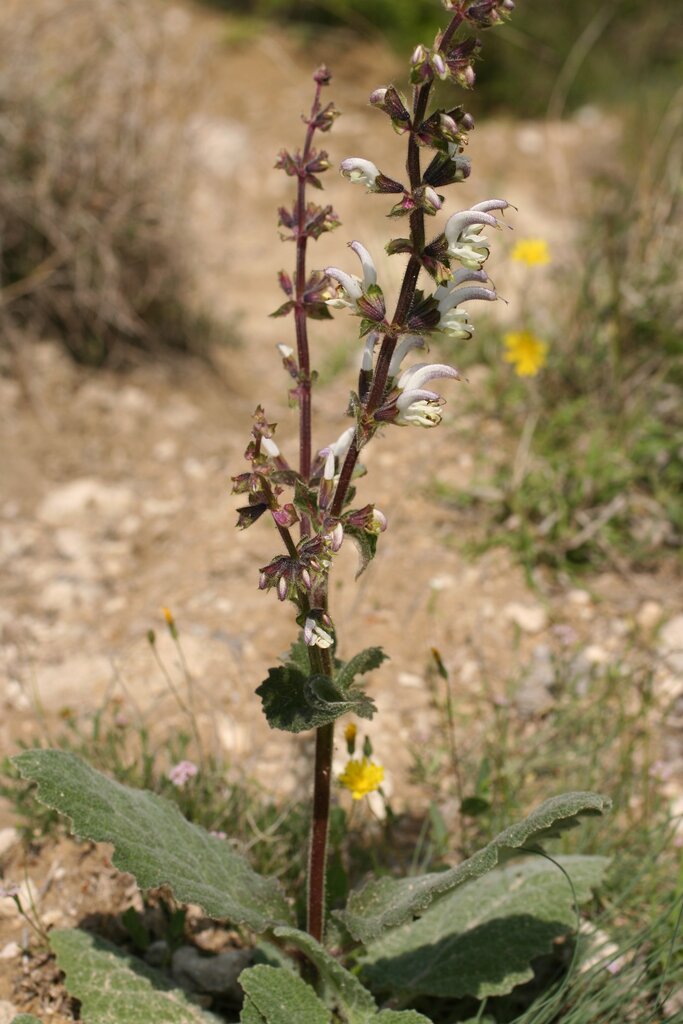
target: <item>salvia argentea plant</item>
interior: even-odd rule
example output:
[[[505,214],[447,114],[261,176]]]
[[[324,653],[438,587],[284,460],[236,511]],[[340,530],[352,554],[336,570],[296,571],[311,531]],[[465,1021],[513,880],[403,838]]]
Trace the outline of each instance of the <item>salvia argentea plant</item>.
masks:
[[[278,275],[286,300],[272,315],[294,319],[293,344],[276,346],[290,381],[289,398],[299,417],[298,458],[290,463],[262,406],[256,409],[246,452],[247,470],[234,477],[234,492],[246,497],[237,522],[241,529],[263,521],[274,524],[279,550],[259,571],[258,585],[293,607],[300,634],[282,664],[272,669],[258,691],[269,726],[294,733],[315,729],[312,817],[305,931],[296,927],[290,903],[275,881],[260,876],[224,841],[183,820],[172,804],[109,781],[69,753],[33,750],[15,758],[22,775],[38,783],[38,798],[72,818],[75,834],[115,844],[114,864],[135,875],[142,889],[166,883],[180,901],[199,903],[209,915],[247,928],[295,954],[296,971],[268,963],[246,969],[239,978],[246,997],[241,1018],[244,1024],[429,1023],[416,1008],[422,1000],[502,995],[532,976],[530,962],[576,924],[576,904],[589,896],[606,868],[603,857],[561,857],[560,871],[545,855],[497,868],[499,860],[539,849],[543,840],[576,825],[580,816],[602,814],[609,802],[593,792],[553,796],[521,823],[509,827],[474,856],[447,871],[398,879],[369,880],[336,914],[337,957],[325,950],[325,882],[334,726],[348,712],[370,720],[376,709],[358,679],[382,663],[384,652],[371,646],[343,662],[337,656],[337,633],[328,600],[330,574],[340,545],[353,540],[361,552],[361,572],[373,557],[388,518],[372,504],[355,507],[353,478],[363,472],[359,457],[378,432],[393,426],[437,428],[444,402],[433,382],[459,378],[453,366],[416,360],[437,334],[466,342],[473,334],[468,304],[497,298],[485,269],[492,240],[510,203],[493,197],[445,217],[442,227],[427,231],[444,213],[446,188],[470,176],[470,162],[463,153],[474,121],[461,104],[435,109],[430,103],[436,81],[471,90],[480,43],[474,34],[502,22],[513,10],[513,0],[443,0],[450,20],[431,46],[417,45],[410,60],[411,99],[393,85],[375,89],[369,102],[406,143],[406,177],[401,182],[386,176],[365,153],[340,160],[343,177],[392,203],[388,222],[404,228],[385,245],[388,255],[408,258],[398,296],[391,312],[372,255],[359,240],[349,243],[359,272],[351,272],[345,255],[338,266],[309,270],[309,242],[340,226],[333,208],[309,199],[331,162],[317,140],[332,129],[339,111],[324,98],[331,76],[324,66],[314,73],[314,95],[301,151],[280,153],[277,164],[297,185],[293,204],[278,211],[283,239],[294,241],[294,271]],[[313,428],[311,394],[314,381],[308,337],[309,321],[330,319],[334,309],[359,319],[359,379],[348,403],[349,426],[336,440]],[[73,959],[87,954],[103,973],[90,939],[59,931],[52,942],[68,980]],[[382,772],[364,758],[348,776],[355,797],[374,788]],[[361,968],[361,980],[343,965],[351,957]],[[87,985],[72,991],[87,1004]],[[545,892],[535,917],[534,892]],[[352,751],[355,727],[346,730]]]

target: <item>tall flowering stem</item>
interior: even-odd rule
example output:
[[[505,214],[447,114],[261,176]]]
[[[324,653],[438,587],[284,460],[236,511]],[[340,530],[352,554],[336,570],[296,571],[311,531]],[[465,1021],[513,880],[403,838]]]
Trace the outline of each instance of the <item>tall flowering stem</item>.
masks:
[[[316,129],[316,118],[321,108],[320,98],[323,85],[328,80],[327,76],[318,72],[316,76],[316,88],[310,115],[308,120],[302,157],[302,167],[298,174],[296,207],[297,219],[295,287],[296,301],[294,315],[300,378],[299,471],[305,480],[309,479],[311,467],[311,372],[306,310],[304,302],[306,283],[306,254],[309,235],[306,231],[306,192],[307,182],[305,168],[310,159],[312,143]]]
[[[371,254],[359,240],[349,243],[361,266],[362,278],[335,266],[309,273],[306,268],[307,242],[340,225],[332,208],[307,201],[307,187],[322,188],[318,175],[330,167],[326,151],[314,149],[314,133],[329,131],[338,113],[332,104],[322,105],[322,90],[331,78],[324,66],[314,74],[316,87],[302,149],[293,154],[281,151],[276,166],[297,180],[294,206],[278,211],[284,239],[296,242],[296,265],[293,279],[283,270],[278,279],[287,299],[272,316],[294,315],[296,350],[279,343],[284,368],[295,384],[288,395],[299,411],[299,469],[291,467],[274,438],[276,427],[258,406],[245,455],[250,469],[233,478],[235,493],[246,495],[248,504],[239,509],[238,527],[247,528],[262,517],[273,520],[284,548],[260,569],[259,587],[294,605],[301,635],[284,660],[257,689],[270,726],[295,733],[316,730],[311,837],[307,897],[307,930],[322,942],[325,922],[325,887],[335,718],[350,712],[370,720],[377,709],[357,678],[378,667],[385,657],[380,648],[367,648],[342,662],[337,655],[337,636],[328,605],[329,576],[334,558],[346,537],[359,547],[362,572],[374,556],[379,536],[387,526],[386,516],[372,504],[351,509],[353,475],[362,471],[358,455],[385,425],[435,427],[441,422],[443,399],[433,388],[433,379],[458,379],[455,367],[421,362],[401,366],[413,349],[426,349],[429,336],[442,333],[462,342],[475,331],[461,305],[472,300],[492,301],[497,297],[483,268],[491,249],[482,228],[501,226],[493,213],[507,208],[506,200],[492,199],[451,215],[442,231],[428,242],[425,221],[442,209],[444,198],[436,189],[462,181],[469,173],[469,162],[462,153],[473,119],[460,107],[427,111],[435,78],[471,88],[479,42],[471,36],[456,40],[458,29],[466,24],[477,29],[499,23],[514,5],[512,0],[443,0],[451,19],[430,50],[420,44],[411,56],[412,108],[393,85],[374,91],[369,102],[390,117],[394,130],[407,135],[407,184],[391,179],[365,157],[348,157],[340,163],[341,173],[351,182],[396,199],[389,216],[409,220],[409,237],[390,239],[387,253],[409,256],[392,318],[388,318],[385,299]],[[312,443],[311,387],[313,382],[308,341],[308,319],[329,319],[332,309],[343,309],[360,318],[360,336],[364,341],[357,391],[351,393],[348,410],[353,422],[337,439],[316,450]],[[382,768],[361,763],[364,774],[351,787],[356,800],[377,786]],[[424,172],[421,166],[421,148],[436,151]],[[422,271],[433,281],[433,290],[417,288]]]
[[[405,271],[392,323],[392,327],[401,327],[405,321],[414,297],[422,262],[415,253],[423,251],[425,243],[425,214],[422,208],[418,207],[410,214],[410,230],[413,249]],[[413,89],[413,116],[408,141],[407,168],[410,185],[413,191],[420,187],[422,180],[420,152],[416,134],[425,117],[434,79],[430,78]],[[380,405],[386,389],[392,355],[396,346],[396,335],[386,334],[383,339],[374,374],[373,382],[364,405],[365,413],[370,417]],[[339,515],[343,507],[347,493],[360,452],[359,443],[354,439],[342,468],[332,505],[332,514]],[[464,20],[467,3],[459,4],[441,38],[440,50],[447,49]]]

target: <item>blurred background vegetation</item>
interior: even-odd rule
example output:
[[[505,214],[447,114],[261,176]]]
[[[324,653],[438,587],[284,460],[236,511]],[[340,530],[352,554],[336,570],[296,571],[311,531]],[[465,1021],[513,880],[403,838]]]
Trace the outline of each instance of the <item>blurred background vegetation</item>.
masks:
[[[479,83],[470,105],[473,111],[494,109],[525,118],[545,115],[550,99],[565,98],[569,110],[590,102],[617,104],[634,101],[641,105],[651,96],[658,99],[683,78],[683,21],[678,0],[601,0],[519,0],[512,21],[487,35]],[[411,52],[417,41],[428,43],[445,20],[441,0],[204,0],[208,5],[230,13],[257,19],[278,20],[310,35],[324,26],[342,28],[370,39],[375,35],[378,43],[388,40],[399,53]]]

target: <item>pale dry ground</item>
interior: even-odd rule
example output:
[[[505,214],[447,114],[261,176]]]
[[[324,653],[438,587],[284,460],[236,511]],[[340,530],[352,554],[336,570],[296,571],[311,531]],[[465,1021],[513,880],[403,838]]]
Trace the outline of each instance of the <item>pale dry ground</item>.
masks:
[[[252,691],[294,636],[290,610],[257,589],[258,569],[279,551],[276,534],[261,524],[237,534],[229,477],[242,470],[250,416],[259,401],[279,424],[277,438],[285,453],[295,459],[295,420],[285,401],[286,381],[273,347],[290,339],[291,322],[266,319],[280,301],[274,274],[292,263],[293,249],[277,239],[274,208],[290,200],[293,182],[271,168],[278,148],[297,145],[310,95],[310,70],[325,59],[336,74],[329,94],[345,112],[325,141],[335,162],[348,155],[370,156],[388,174],[401,177],[402,143],[366,102],[370,89],[389,80],[394,58],[371,46],[337,56],[333,40],[309,45],[304,53],[275,31],[238,47],[226,46],[223,22],[202,10],[148,3],[164,45],[187,81],[173,114],[185,124],[195,172],[187,192],[187,243],[195,264],[194,300],[212,311],[240,341],[220,353],[221,377],[197,363],[142,364],[125,376],[77,368],[50,342],[25,350],[23,377],[0,377],[0,430],[3,470],[0,516],[0,627],[2,631],[0,749],[11,751],[36,732],[35,705],[47,710],[46,729],[60,707],[93,708],[108,694],[121,694],[131,715],[137,707],[161,727],[178,716],[167,685],[152,660],[146,634],[154,626],[164,660],[180,684],[175,653],[162,625],[161,605],[171,607],[178,622],[203,731],[224,753],[278,792],[293,791],[301,780],[307,741],[269,732]],[[439,648],[460,699],[470,710],[490,703],[542,644],[558,649],[557,624],[572,626],[596,662],[621,658],[635,633],[659,664],[663,694],[678,669],[662,661],[654,630],[679,612],[677,581],[669,574],[601,574],[580,587],[539,576],[531,591],[520,568],[500,549],[471,562],[462,554],[462,542],[481,533],[479,524],[429,500],[424,491],[435,480],[465,488],[474,473],[473,453],[461,439],[465,428],[489,446],[492,460],[507,456],[497,423],[476,415],[463,419],[459,387],[483,388],[486,369],[479,369],[468,385],[450,386],[444,424],[436,432],[390,429],[367,452],[368,477],[359,484],[359,503],[374,501],[390,518],[377,558],[358,586],[353,582],[356,552],[343,547],[331,594],[344,655],[370,644],[383,646],[392,657],[370,685],[380,712],[369,730],[396,799],[404,795],[411,746],[428,745],[435,721],[424,679],[431,646]],[[619,126],[595,111],[572,121],[548,125],[491,122],[477,129],[470,148],[475,170],[448,210],[500,193],[520,208],[510,219],[519,234],[547,237],[558,259],[570,262],[575,184],[591,164],[609,165]],[[310,265],[356,267],[344,243],[358,237],[379,257],[388,233],[384,201],[349,186],[333,172],[325,176],[326,194],[344,223],[314,247]],[[355,373],[355,356],[316,393],[316,444],[326,445],[348,425],[342,410]],[[338,314],[335,325],[312,325],[315,358],[324,368],[345,342],[355,351],[354,322]],[[503,236],[490,272],[502,286],[511,239]],[[399,285],[401,257],[388,262],[380,277],[390,297]]]

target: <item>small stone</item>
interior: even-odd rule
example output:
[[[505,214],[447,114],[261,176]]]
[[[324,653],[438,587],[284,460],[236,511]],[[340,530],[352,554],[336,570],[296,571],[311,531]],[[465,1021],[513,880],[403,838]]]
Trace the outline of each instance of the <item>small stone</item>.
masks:
[[[583,656],[586,662],[590,665],[602,665],[607,664],[610,660],[609,652],[597,644],[591,644],[584,648],[583,652]]]
[[[457,584],[457,578],[451,574],[441,574],[430,579],[429,584],[432,589],[437,591],[441,591],[454,588]]]
[[[402,672],[398,674],[398,684],[404,687],[414,689],[423,689],[425,685],[424,678],[414,673]]]
[[[522,715],[533,715],[546,710],[552,705],[551,689],[557,680],[553,662],[551,649],[546,645],[539,645],[534,649],[532,662],[525,673],[514,695],[514,703]]]
[[[155,444],[153,451],[153,456],[156,461],[165,462],[169,462],[175,459],[178,453],[178,445],[173,439],[167,438]]]
[[[167,964],[169,955],[169,948],[168,944],[165,940],[161,939],[151,943],[144,955],[145,961],[152,966],[158,968],[162,968]]]
[[[5,684],[4,697],[7,704],[13,709],[17,711],[23,711],[28,710],[31,706],[31,700],[20,681],[11,677]]]
[[[543,630],[547,625],[547,611],[540,605],[526,605],[516,602],[510,602],[503,609],[504,616],[524,632],[534,634]]]
[[[20,834],[18,830],[11,827],[0,828],[0,860],[13,850],[20,840]]]
[[[11,941],[4,946],[0,951],[0,960],[8,960],[13,959],[21,955],[22,949],[20,945],[15,941]]]
[[[217,725],[218,735],[222,745],[225,750],[230,752],[234,755],[240,755],[246,753],[249,749],[251,745],[248,730],[242,724],[231,717],[225,715],[218,718]]]
[[[183,461],[182,467],[184,474],[193,480],[202,481],[206,479],[208,475],[208,470],[205,464],[193,457],[189,457]]]
[[[242,997],[241,990],[238,984],[238,978],[242,971],[252,962],[252,950],[232,950],[210,957],[204,956],[193,946],[182,946],[172,956],[172,973],[177,982],[182,986],[196,992],[209,994],[233,1000],[238,1003]]]
[[[63,527],[58,529],[54,533],[54,540],[56,549],[60,557],[68,561],[81,562],[90,562],[92,551],[90,541],[84,533],[76,529]]]
[[[661,630],[659,638],[659,650],[673,672],[683,673],[683,614],[679,614],[667,622]]]
[[[18,1014],[19,1012],[15,1006],[6,1000],[0,1000],[0,1024],[10,1024]]]
[[[80,478],[58,487],[51,491],[43,501],[37,511],[38,518],[46,524],[55,526],[67,523],[95,514],[106,520],[117,520],[130,511],[134,498],[133,493],[126,486],[107,483],[93,478]]]
[[[591,604],[591,597],[588,591],[577,588],[569,591],[567,595],[567,601],[575,606],[584,607]]]
[[[636,613],[636,623],[643,631],[649,631],[655,628],[659,623],[661,619],[663,611],[662,606],[658,601],[652,600],[644,601]]]

